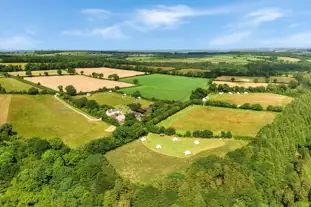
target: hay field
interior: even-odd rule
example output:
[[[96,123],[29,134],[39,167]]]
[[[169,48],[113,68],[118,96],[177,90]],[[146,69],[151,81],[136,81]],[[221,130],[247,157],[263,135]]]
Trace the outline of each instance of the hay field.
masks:
[[[11,99],[12,95],[0,95],[0,110],[1,108],[0,115],[0,125],[3,125],[1,124],[7,123],[7,119],[9,111],[10,103],[11,103]]]
[[[19,81],[12,78],[0,78],[0,85],[5,88],[7,92],[14,91],[25,91],[29,90],[29,89],[34,86],[32,86],[25,83]]]
[[[114,167],[121,176],[130,180],[134,182],[145,183],[151,183],[155,180],[160,179],[175,171],[186,170],[188,166],[192,163],[192,161],[200,157],[204,157],[212,155],[223,156],[229,152],[237,149],[247,144],[248,142],[236,140],[228,140],[225,145],[212,149],[201,152],[193,156],[180,158],[181,157],[168,156],[161,153],[156,152],[143,144],[142,144],[140,140],[136,140],[132,142],[107,153],[106,156],[109,161]],[[171,137],[168,137],[167,142],[171,142]],[[172,149],[171,151],[173,154],[176,149]],[[206,143],[208,146],[208,139]],[[165,143],[163,146],[167,146]]]
[[[44,73],[44,72],[48,72],[49,75],[58,75],[57,70],[41,70],[37,71],[32,71],[32,76],[45,76]],[[26,71],[19,71],[17,72],[9,72],[10,75],[17,76],[25,77],[26,75]],[[66,70],[62,70],[62,75],[68,75],[68,74]]]
[[[158,66],[152,66],[142,65],[147,68],[158,69],[166,70],[169,71],[177,69],[173,67]],[[137,67],[137,65],[121,65],[124,66]]]
[[[268,85],[268,83],[257,83],[241,82],[235,82],[219,81],[214,81],[212,82],[218,85],[222,84],[226,84],[230,86],[228,87],[232,87],[236,86],[248,88],[251,87],[258,87],[262,86],[267,87]]]
[[[209,70],[197,69],[193,69],[189,68],[191,69],[183,69],[179,70],[179,72],[184,73],[192,72],[197,73],[195,72],[200,73],[209,72]]]
[[[146,73],[142,72],[134,71],[130,70],[126,70],[110,68],[106,68],[102,67],[104,68],[78,68],[77,67],[76,72],[80,74],[81,71],[84,71],[84,74],[87,75],[92,75],[93,72],[98,73],[102,73],[104,74],[104,78],[108,79],[108,76],[113,74],[117,74],[120,78],[131,77],[139,75],[143,75]]]
[[[261,83],[265,83],[265,77],[259,77],[241,76],[221,76],[214,79],[217,81],[227,81],[231,82],[231,79],[234,78],[236,82],[246,82],[253,83],[255,79],[258,79],[258,82]],[[270,79],[270,83],[273,83],[273,80],[276,79],[277,81],[277,83],[288,83],[292,80],[294,80],[294,78],[293,77],[277,76],[272,76],[268,79]]]
[[[153,103],[152,101],[146,100],[145,99],[137,100],[136,99],[129,96],[124,97],[120,94],[116,93],[111,93],[105,92],[107,93],[96,93],[89,97],[87,97],[87,99],[96,101],[100,104],[105,104],[113,106],[123,105],[127,105],[133,103],[139,103],[143,106],[141,107],[146,107]],[[82,96],[78,96],[76,97],[80,97]]]
[[[179,100],[184,101],[189,100],[190,95],[191,91],[199,87],[204,88],[208,88],[208,79],[198,78],[194,78],[178,76],[174,76],[158,74],[152,74],[154,75],[140,76],[133,78],[126,78],[121,80],[128,83],[133,83],[133,80],[136,79],[139,81],[140,86],[131,88],[121,89],[122,92],[129,94],[131,94],[138,90],[140,91],[143,97],[150,98],[154,97],[158,99],[171,100]]]
[[[190,131],[199,130],[205,130],[207,129],[212,131],[216,134],[218,134],[222,131],[231,131],[234,136],[255,136],[259,130],[267,124],[272,123],[277,114],[273,112],[263,112],[253,111],[234,109],[211,107],[203,106],[190,106],[165,120],[158,124],[159,126],[170,127],[174,127],[177,132],[184,133],[188,130]]]
[[[12,95],[8,118],[8,122],[14,125],[14,130],[18,132],[19,135],[27,137],[33,137],[38,136],[44,139],[49,139],[59,137],[69,146],[74,148],[86,143],[93,139],[100,138],[110,135],[111,134],[105,131],[109,126],[108,124],[102,121],[97,122],[89,121],[85,118],[58,101],[53,96],[45,95],[38,96],[20,95]]]
[[[297,62],[301,60],[297,58],[287,57],[278,57],[278,60],[281,60],[291,62]]]
[[[64,88],[69,85],[73,85],[77,90],[77,92],[83,91],[82,92],[94,91],[104,87],[109,88],[114,88],[117,86],[121,88],[124,87],[129,87],[133,86],[132,84],[114,81],[105,80],[101,79],[97,79],[84,76],[77,75],[73,76],[57,76],[27,77],[24,79],[35,83],[41,82],[41,85],[57,90],[59,85],[62,85]]]
[[[210,95],[210,99],[212,100],[225,101],[234,104],[241,105],[245,103],[256,104],[260,104],[265,108],[269,105],[286,107],[285,106],[293,101],[293,98],[291,97],[276,94],[268,93],[252,93],[248,94],[231,94],[233,95],[228,94],[224,94],[220,95],[221,94],[216,94]]]

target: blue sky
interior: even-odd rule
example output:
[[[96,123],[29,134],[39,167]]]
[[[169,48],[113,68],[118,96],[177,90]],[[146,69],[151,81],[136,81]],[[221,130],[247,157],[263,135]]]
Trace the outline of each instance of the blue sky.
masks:
[[[78,0],[0,0],[0,16],[1,20],[0,41],[0,50],[32,49],[58,49],[123,50],[149,50],[172,49],[237,49],[271,47],[295,47],[300,48],[311,47],[311,1],[307,0],[182,0],[92,0],[85,1]]]

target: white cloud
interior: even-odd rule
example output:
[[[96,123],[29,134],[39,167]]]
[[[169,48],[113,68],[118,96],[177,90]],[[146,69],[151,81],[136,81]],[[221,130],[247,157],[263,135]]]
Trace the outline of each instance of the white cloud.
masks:
[[[104,28],[86,29],[84,30],[73,30],[63,31],[62,33],[63,35],[82,36],[99,36],[108,39],[124,39],[128,37],[122,32],[122,31],[118,25],[108,27]]]
[[[0,49],[5,50],[26,50],[35,49],[37,45],[38,41],[33,40],[22,36],[13,36],[11,37],[0,37],[0,43],[1,41],[0,48]]]
[[[142,30],[148,30],[160,28],[171,28],[176,27],[183,23],[185,18],[190,17],[199,16],[214,15],[228,12],[229,10],[224,8],[216,9],[196,9],[185,5],[167,6],[162,5],[158,5],[148,9],[140,9],[136,11],[135,17],[133,21],[128,21],[129,25],[135,29]]]
[[[252,33],[251,31],[241,31],[239,32],[234,32],[230,34],[221,36],[214,39],[209,42],[210,45],[213,46],[230,45],[235,44],[240,42],[246,38],[250,37]]]
[[[82,13],[88,16],[88,20],[91,21],[95,21],[97,19],[106,19],[111,15],[113,14],[110,11],[102,9],[84,9],[80,11],[82,12],[80,13]]]
[[[262,9],[249,13],[246,17],[250,19],[249,22],[251,24],[257,26],[255,25],[259,25],[265,22],[275,21],[276,20],[280,18],[285,16],[285,12],[281,11],[280,9],[274,8],[264,8],[266,9]]]
[[[295,28],[301,25],[303,23],[293,23],[287,26],[290,28]]]
[[[25,31],[28,35],[35,36],[36,34],[36,32],[32,29],[28,27],[27,28],[26,26]]]
[[[267,46],[272,47],[302,47],[300,48],[310,47],[311,45],[311,31],[307,32],[303,32],[290,35],[286,36],[280,36],[276,38],[273,38],[261,40],[261,43]]]

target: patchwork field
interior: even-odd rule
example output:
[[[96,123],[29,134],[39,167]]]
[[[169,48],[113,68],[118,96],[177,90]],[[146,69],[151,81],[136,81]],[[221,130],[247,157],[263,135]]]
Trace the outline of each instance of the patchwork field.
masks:
[[[262,112],[233,109],[212,107],[202,106],[190,106],[165,120],[160,123],[159,126],[170,127],[174,127],[177,132],[184,133],[187,131],[202,130],[208,129],[218,134],[222,131],[231,131],[234,136],[240,135],[241,136],[255,136],[260,129],[267,124],[271,123],[274,119],[277,113],[271,112]]]
[[[46,139],[58,137],[62,139],[67,144],[72,147],[77,147],[91,140],[104,137],[111,134],[105,131],[110,126],[106,123],[101,121],[96,122],[89,121],[85,118],[58,101],[52,96],[39,96],[17,95],[12,95],[8,117],[8,122],[13,124],[15,132],[16,130],[20,136],[31,137],[37,136]]]
[[[205,140],[206,150],[199,153],[193,156],[185,157],[182,153],[182,158],[174,156],[174,150],[169,150],[168,147],[174,144],[185,148],[188,144],[187,138],[183,139],[181,143],[172,143],[172,137],[165,137],[162,141],[163,148],[161,152],[157,152],[149,148],[148,143],[143,145],[139,139],[107,153],[106,156],[111,164],[115,167],[118,173],[122,176],[134,182],[138,182],[147,183],[157,179],[160,179],[169,174],[177,170],[185,170],[193,160],[198,158],[212,155],[223,156],[227,153],[245,145],[249,142],[234,140],[226,140],[224,145],[220,139],[218,143],[213,140]],[[147,139],[151,139],[153,143],[158,143],[157,136],[155,135],[149,135]],[[166,153],[173,156],[163,155]],[[199,147],[203,150],[204,150],[204,147]],[[152,149],[155,147],[151,144]]]
[[[154,97],[158,99],[173,100],[178,100],[185,101],[189,99],[192,90],[200,87],[203,88],[208,88],[208,79],[194,78],[175,76],[155,74],[153,75],[141,76],[133,78],[126,78],[121,80],[128,83],[133,83],[133,80],[136,79],[139,81],[139,86],[125,89],[121,89],[121,91],[130,94],[138,90],[140,91],[143,97],[150,98]]]
[[[248,94],[231,94],[233,95],[227,94],[221,94],[223,95],[218,94],[210,95],[210,99],[212,100],[225,101],[234,104],[241,105],[245,103],[256,104],[260,104],[265,108],[269,105],[286,107],[285,106],[294,100],[293,99],[293,98],[286,96],[276,94],[266,93],[252,93]]]
[[[124,87],[129,87],[133,86],[132,84],[114,81],[105,80],[101,79],[97,79],[84,76],[76,75],[74,76],[57,76],[35,77],[27,77],[24,79],[35,83],[36,83],[40,82],[42,86],[43,85],[52,89],[57,90],[59,85],[62,85],[64,88],[69,85],[73,85],[77,90],[77,92],[83,91],[82,92],[94,91],[104,87],[109,88],[114,88],[117,86],[121,88]]]
[[[42,70],[38,71],[32,71],[32,76],[45,76],[44,73],[44,72],[48,72],[49,75],[58,75],[57,70]],[[20,76],[24,77],[26,76],[26,72],[24,71],[19,71],[17,72],[9,72],[10,75],[16,76]],[[68,75],[67,71],[63,70],[62,69],[62,74],[64,75]]]
[[[110,68],[78,68],[77,67],[76,72],[79,73],[82,71],[84,71],[84,74],[88,75],[92,75],[93,72],[98,73],[103,73],[104,77],[104,78],[108,79],[108,76],[113,74],[117,74],[120,78],[129,77],[137,76],[138,75],[142,75],[146,73],[142,72],[141,72],[129,70],[125,70]]]
[[[231,82],[231,79],[234,78],[236,82],[248,82],[253,83],[255,79],[258,79],[258,82],[261,83],[265,83],[265,77],[258,77],[240,76],[221,76],[214,79],[217,81],[227,81]],[[275,78],[277,81],[277,83],[288,83],[292,80],[294,80],[294,78],[293,77],[277,76],[271,76],[270,79],[270,83],[272,83]]]
[[[248,88],[251,87],[258,87],[262,86],[267,87],[268,85],[268,83],[253,83],[249,82],[251,83],[247,82],[235,82],[219,81],[214,81],[212,82],[218,85],[222,84],[226,84],[230,86],[228,87],[232,87],[236,86]]]
[[[146,107],[153,103],[153,102],[146,100],[142,99],[140,100],[136,100],[136,99],[129,96],[124,97],[120,94],[116,93],[96,93],[89,97],[86,97],[90,100],[94,100],[98,102],[100,104],[105,104],[113,106],[122,105],[127,105],[133,103],[139,103],[143,106],[141,107]],[[80,97],[82,96],[77,96]]]
[[[0,95],[0,110],[1,108],[0,115],[0,125],[1,125],[7,122],[7,119],[9,111],[11,101],[11,97],[13,96],[10,95]]]
[[[14,91],[25,91],[29,90],[29,89],[34,86],[32,86],[25,83],[19,81],[12,78],[0,78],[0,85],[5,88],[7,92]]]

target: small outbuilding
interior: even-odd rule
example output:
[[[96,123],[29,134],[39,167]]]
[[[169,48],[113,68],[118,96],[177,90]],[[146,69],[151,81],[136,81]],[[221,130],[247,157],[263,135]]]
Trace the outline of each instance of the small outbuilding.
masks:
[[[89,97],[93,95],[91,93],[87,93],[86,96]]]
[[[156,145],[156,149],[159,149],[157,150],[162,149],[162,146],[160,145]]]

